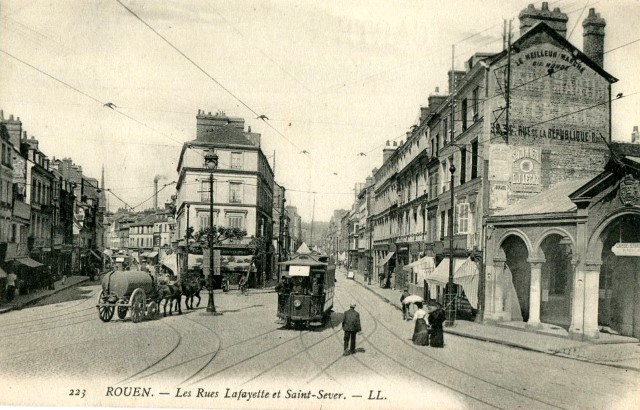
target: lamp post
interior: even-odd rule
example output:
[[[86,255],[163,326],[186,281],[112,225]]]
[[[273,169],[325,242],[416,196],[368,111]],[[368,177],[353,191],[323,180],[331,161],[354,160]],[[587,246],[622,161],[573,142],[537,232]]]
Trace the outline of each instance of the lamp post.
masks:
[[[205,166],[210,171],[209,182],[209,194],[210,198],[209,217],[209,234],[208,238],[210,258],[209,261],[209,274],[210,278],[209,295],[207,311],[214,314],[217,314],[215,307],[213,289],[214,285],[213,276],[214,263],[213,246],[213,241],[214,237],[213,232],[213,174],[218,165],[218,155],[213,152],[205,154]]]
[[[448,298],[446,308],[446,320],[445,325],[449,327],[454,326],[455,316],[454,296],[453,289],[454,261],[454,240],[453,236],[454,232],[453,226],[454,226],[455,211],[454,196],[454,176],[456,169],[454,164],[452,163],[449,169],[451,177],[450,182],[451,217],[449,224],[448,235],[449,233],[449,266],[448,289]]]
[[[186,205],[187,210],[186,213],[186,223],[185,244],[186,251],[185,264],[185,269],[184,267],[185,276],[188,276],[188,266],[189,246],[189,239],[190,235],[189,233],[190,229],[189,222],[190,222],[189,217],[189,213],[190,205],[188,202]]]

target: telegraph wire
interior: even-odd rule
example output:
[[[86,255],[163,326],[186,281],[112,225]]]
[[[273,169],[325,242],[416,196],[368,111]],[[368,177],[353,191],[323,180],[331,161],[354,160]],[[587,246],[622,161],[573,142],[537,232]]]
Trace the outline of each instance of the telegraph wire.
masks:
[[[200,71],[208,78],[239,102],[247,109],[257,117],[260,117],[260,114],[252,108],[235,94],[211,75],[186,54],[156,30],[154,28],[127,6],[123,4],[121,0],[114,0],[119,4],[133,16],[160,38],[195,67]],[[301,148],[266,120],[263,118],[263,122],[270,128],[296,148],[301,150]]]

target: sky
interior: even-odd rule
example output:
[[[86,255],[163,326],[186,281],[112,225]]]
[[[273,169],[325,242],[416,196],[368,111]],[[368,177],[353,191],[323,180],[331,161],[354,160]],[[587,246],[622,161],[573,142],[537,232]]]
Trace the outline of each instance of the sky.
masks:
[[[334,209],[350,208],[354,198],[354,186],[382,164],[382,148],[386,140],[400,140],[418,119],[419,109],[436,89],[447,92],[446,75],[452,64],[452,45],[455,45],[454,67],[460,69],[473,53],[501,51],[504,19],[513,19],[513,34],[516,39],[519,31],[518,15],[532,0],[366,1],[320,2],[316,1],[94,0],[2,0],[0,7],[0,107],[6,116],[19,116],[26,131],[40,141],[40,148],[48,157],[71,157],[88,176],[100,179],[101,168],[105,167],[105,185],[117,196],[109,195],[109,206],[113,211],[125,203],[139,210],[153,206],[153,177],[160,176],[160,205],[174,193],[174,185],[163,186],[177,180],[177,165],[182,143],[195,138],[197,110],[225,112],[228,116],[243,117],[252,130],[262,134],[262,148],[275,170],[276,181],[287,189],[288,205],[295,205],[304,220],[328,221]],[[595,1],[559,0],[548,2],[569,15],[567,39],[582,49],[582,21],[592,6],[606,19],[604,68],[619,80],[611,90],[628,96],[612,103],[613,140],[629,141],[633,125],[640,125],[640,58],[640,0]],[[110,101],[117,110],[103,106]],[[266,114],[268,122],[255,118]]]

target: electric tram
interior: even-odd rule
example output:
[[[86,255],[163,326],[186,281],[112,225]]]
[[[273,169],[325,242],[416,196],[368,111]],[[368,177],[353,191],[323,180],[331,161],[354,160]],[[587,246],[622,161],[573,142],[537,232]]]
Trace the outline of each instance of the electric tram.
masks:
[[[327,256],[311,253],[298,253],[290,260],[280,263],[280,273],[281,281],[278,287],[278,317],[284,320],[286,328],[290,328],[297,324],[303,324],[308,328],[311,322],[320,322],[324,324],[329,317],[332,310],[335,284],[335,266],[327,264]]]

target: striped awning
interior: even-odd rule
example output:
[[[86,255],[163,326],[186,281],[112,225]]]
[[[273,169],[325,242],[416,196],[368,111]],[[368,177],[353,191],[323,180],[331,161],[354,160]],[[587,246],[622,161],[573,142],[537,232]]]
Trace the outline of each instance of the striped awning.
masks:
[[[427,256],[402,267],[406,270],[413,269],[417,276],[418,283],[422,286],[423,280],[426,280],[429,275],[434,271],[435,267],[435,258]]]
[[[453,280],[454,284],[459,285],[463,288],[467,299],[474,309],[477,309],[478,299],[478,290],[479,272],[476,263],[469,258],[464,259],[460,258],[454,258],[454,271]],[[427,278],[427,283],[443,286],[448,283],[449,271],[449,258],[444,258],[434,271]]]
[[[392,256],[393,258],[394,253],[395,252],[391,251],[378,263],[378,266],[381,267],[385,265],[391,258]]]

